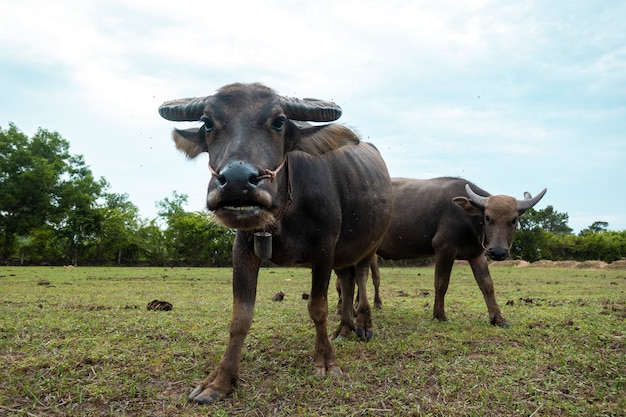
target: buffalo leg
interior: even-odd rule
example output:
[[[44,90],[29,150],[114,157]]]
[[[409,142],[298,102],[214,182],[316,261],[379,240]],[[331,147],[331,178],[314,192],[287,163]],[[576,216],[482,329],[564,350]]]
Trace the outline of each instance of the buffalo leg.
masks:
[[[353,304],[354,300],[355,278],[355,269],[354,265],[349,267],[335,270],[337,277],[337,282],[341,299],[340,308],[341,306],[340,317],[341,315],[340,323],[333,335],[332,338],[343,337],[347,337],[355,330],[354,315],[354,309]]]
[[[374,309],[382,309],[382,299],[381,301],[379,286],[380,288],[380,272],[379,270],[377,256],[375,255],[372,259],[370,266],[372,275],[372,280],[374,287],[375,292],[374,299]],[[337,314],[341,316],[343,307],[342,300],[342,294],[339,276],[336,281],[336,288],[338,295]],[[357,288],[357,292],[356,301],[354,307],[355,311],[355,315],[357,315],[358,308],[358,304],[360,299],[360,290],[361,289]],[[363,288],[367,288],[364,284]]]
[[[471,267],[476,281],[483,294],[487,306],[491,324],[504,327],[508,327],[510,325],[502,315],[495,298],[495,293],[492,279],[489,272],[487,259],[484,254],[469,261]]]
[[[374,309],[382,309],[382,302],[379,289],[380,285],[380,273],[378,265],[378,256],[374,255],[371,262],[371,268],[372,280],[375,292],[374,299]]]
[[[225,353],[217,367],[205,380],[192,391],[188,398],[200,403],[209,403],[217,401],[232,392],[233,386],[238,383],[242,348],[248,332],[252,324],[260,259],[253,254],[251,250],[245,250],[242,246],[246,244],[238,233],[233,249],[233,310],[229,330],[229,339]]]
[[[335,282],[336,290],[338,294],[338,300],[336,312],[337,316],[342,314],[342,295],[340,281],[339,276],[337,276],[337,278]]]
[[[358,290],[358,298],[356,312],[355,332],[360,339],[369,340],[373,337],[373,328],[371,314],[371,310],[367,296],[367,287],[366,289],[368,274],[371,263],[369,260],[366,262],[362,262],[354,268],[354,278],[356,282]]]
[[[327,330],[328,300],[327,298],[331,272],[332,269],[330,265],[313,265],[312,270],[312,287],[308,305],[309,314],[314,323],[316,332],[315,338],[314,359],[314,374],[320,376],[330,373],[341,376],[342,372],[336,361],[334,351],[329,339]]]
[[[440,253],[436,253],[435,274],[435,298],[433,314],[433,319],[436,319],[440,321],[446,321],[447,319],[445,314],[444,303],[445,295],[447,291],[449,284],[451,272],[455,257],[454,255],[448,255]]]

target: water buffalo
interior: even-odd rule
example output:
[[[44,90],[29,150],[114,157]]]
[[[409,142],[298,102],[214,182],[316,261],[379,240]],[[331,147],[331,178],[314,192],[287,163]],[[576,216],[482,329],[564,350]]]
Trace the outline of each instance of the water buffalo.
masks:
[[[305,122],[329,122],[340,118],[341,108],[334,103],[313,99],[287,98],[260,84],[236,84],[221,87],[213,96],[181,99],[163,103],[159,109],[161,116],[171,121],[203,121],[203,127],[183,130],[174,129],[173,136],[176,146],[192,158],[207,151],[210,158],[209,168],[212,175],[208,187],[207,208],[214,213],[214,219],[226,227],[237,229],[233,250],[233,307],[228,345],[221,361],[213,372],[191,392],[189,398],[202,403],[213,402],[231,393],[238,380],[243,344],[252,323],[261,255],[280,265],[306,265],[312,268],[312,285],[307,309],[315,325],[314,370],[315,375],[341,374],[327,332],[328,301],[327,294],[331,272],[335,268],[345,291],[351,293],[354,281],[365,283],[371,262],[389,224],[393,199],[391,183],[385,163],[374,146],[360,141],[357,135],[346,127],[335,124],[313,125]],[[353,325],[351,314],[342,320],[340,327]],[[271,243],[261,241],[262,232],[271,236]],[[357,326],[365,326],[363,317],[357,317]],[[362,312],[369,315],[369,306],[363,306]]]
[[[491,324],[508,327],[508,323],[501,313],[495,298],[493,283],[488,267],[487,257],[497,261],[509,258],[509,251],[520,216],[539,201],[545,193],[546,188],[533,198],[526,192],[524,200],[517,200],[513,197],[502,195],[493,196],[465,179],[444,177],[424,180],[403,178],[392,178],[394,194],[394,210],[391,223],[377,252],[382,258],[399,260],[435,256],[435,297],[433,318],[445,322],[444,299],[449,283],[451,272],[455,259],[468,261],[486,302]],[[382,304],[379,293],[380,274],[378,268],[378,261],[375,256],[372,263],[372,280],[375,288],[374,305],[379,308]],[[340,295],[341,301],[347,298]]]

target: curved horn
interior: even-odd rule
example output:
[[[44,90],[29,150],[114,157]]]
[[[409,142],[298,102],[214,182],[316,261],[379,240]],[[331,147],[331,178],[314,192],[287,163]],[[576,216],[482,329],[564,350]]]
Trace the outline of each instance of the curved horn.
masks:
[[[199,97],[197,98],[185,98],[164,102],[158,109],[160,115],[164,118],[171,121],[198,121],[203,114],[205,103],[207,97]]]
[[[310,98],[301,99],[289,97],[280,97],[280,103],[288,118],[299,121],[328,122],[336,120],[341,116],[342,112],[341,107],[334,103],[326,101]]]
[[[469,184],[466,184],[465,188],[468,196],[473,205],[474,205],[483,209],[485,208],[488,198],[488,197],[481,196],[475,193],[471,188]]]
[[[530,194],[526,192],[525,195],[525,199],[523,200],[517,200],[518,210],[523,211],[525,211],[529,209],[535,205],[545,194],[547,190],[545,187],[541,192],[534,197],[531,198]]]

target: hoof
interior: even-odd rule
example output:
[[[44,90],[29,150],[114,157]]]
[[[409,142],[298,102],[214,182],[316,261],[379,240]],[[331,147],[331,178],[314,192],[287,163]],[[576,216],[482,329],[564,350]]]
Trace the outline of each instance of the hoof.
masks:
[[[356,334],[359,339],[367,341],[371,340],[373,337],[374,333],[372,329],[366,330],[362,328],[356,328],[355,331]]]
[[[209,404],[218,401],[223,398],[223,395],[216,391],[210,388],[205,389],[200,385],[194,389],[188,397],[188,399],[196,402],[202,404]]]
[[[326,368],[324,367],[315,367],[313,373],[314,376],[318,377],[322,377],[326,375]]]
[[[326,371],[332,376],[342,376],[343,374],[342,370],[338,366],[334,365],[336,366],[332,366]]]
[[[335,335],[332,335],[330,338],[331,341],[339,341],[347,338],[346,336],[339,334]]]
[[[325,367],[316,367],[314,368],[313,375],[317,377],[323,377],[327,375],[327,374],[331,376],[339,376],[343,375],[341,368],[335,365],[333,365],[327,368]]]
[[[510,325],[506,320],[501,318],[499,322],[496,318],[494,318],[490,320],[490,322],[492,325],[501,327],[506,328],[510,327]]]
[[[330,340],[340,339],[340,338],[344,337],[348,338],[351,334],[353,329],[346,325],[340,325],[330,338]]]

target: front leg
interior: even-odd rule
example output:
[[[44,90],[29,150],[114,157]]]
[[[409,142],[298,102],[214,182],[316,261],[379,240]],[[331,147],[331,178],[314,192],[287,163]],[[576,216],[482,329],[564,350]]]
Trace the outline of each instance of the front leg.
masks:
[[[337,307],[336,312],[337,310],[337,315],[341,315],[342,313],[343,306],[342,297],[341,286],[339,277],[338,275],[335,281],[335,285],[338,296],[338,300]]]
[[[231,393],[239,378],[239,371],[243,344],[252,323],[258,276],[261,260],[253,253],[251,240],[246,237],[243,232],[238,231],[233,248],[233,308],[229,331],[229,339],[225,354],[215,370],[201,383],[195,388],[189,396],[190,399],[200,403],[212,403]]]
[[[447,320],[445,312],[445,295],[447,291],[450,279],[451,272],[455,258],[455,254],[440,252],[435,255],[435,298],[433,312],[433,319],[436,319],[440,321],[445,321]]]
[[[314,360],[314,375],[323,376],[329,373],[341,376],[342,372],[336,362],[334,351],[329,339],[327,329],[328,303],[328,289],[332,267],[331,263],[328,259],[325,263],[322,261],[312,266],[312,287],[308,305],[309,314],[314,323],[316,333],[315,337]]]
[[[353,302],[354,304],[355,274],[355,268],[351,266],[341,269],[335,270],[337,277],[337,287],[341,297],[340,300],[341,304],[337,306],[342,309],[337,312],[341,315],[340,324],[333,334],[332,338],[334,339],[338,337],[348,337],[355,329]]]
[[[367,280],[370,267],[370,257],[367,262],[363,262],[359,264],[354,268],[355,280],[358,290],[358,302],[356,310],[356,318],[355,329],[356,333],[359,338],[368,341],[374,336],[371,314],[371,310],[367,295]]]
[[[373,255],[370,267],[371,269],[372,281],[374,288],[375,292],[374,299],[374,309],[382,309],[382,300],[380,296],[380,272],[378,264],[378,255]]]
[[[487,306],[491,324],[503,327],[509,327],[509,324],[502,314],[496,301],[494,288],[492,279],[489,272],[487,258],[483,255],[481,255],[476,258],[469,260],[475,279],[484,297]]]

